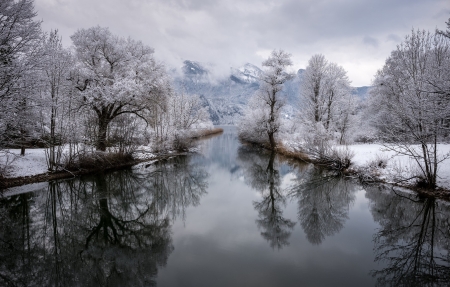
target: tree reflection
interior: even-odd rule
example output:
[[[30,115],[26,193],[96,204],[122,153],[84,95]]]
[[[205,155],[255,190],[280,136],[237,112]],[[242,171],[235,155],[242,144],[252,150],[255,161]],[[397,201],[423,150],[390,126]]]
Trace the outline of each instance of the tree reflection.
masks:
[[[283,217],[283,212],[282,208],[286,203],[286,197],[282,192],[280,187],[281,183],[279,171],[275,167],[275,154],[273,151],[269,156],[265,154],[261,154],[254,150],[250,150],[245,147],[241,147],[238,152],[239,158],[243,165],[245,178],[248,183],[255,189],[261,192],[262,200],[252,203],[258,212],[259,217],[256,221],[259,228],[263,230],[261,233],[262,237],[268,241],[271,247],[280,249],[284,246],[289,244],[288,240],[295,225],[292,221]]]
[[[47,190],[34,194],[26,194],[0,199],[0,224],[3,230],[0,235],[0,255],[3,260],[0,264],[0,286],[144,286],[155,285],[155,280],[159,267],[164,266],[173,248],[170,231],[173,218],[184,211],[188,205],[198,204],[202,195],[206,193],[206,172],[186,158],[176,158],[139,171],[126,170],[118,172],[88,176],[74,180],[49,183]]]
[[[449,227],[450,209],[449,205],[431,198],[427,198],[420,200],[415,199],[412,194],[397,194],[384,187],[368,187],[366,195],[371,201],[371,211],[375,221],[379,222],[380,228],[374,238],[376,256],[375,260],[387,264],[385,268],[371,272],[373,276],[377,278],[377,285],[382,286],[447,286],[450,281],[450,231]]]
[[[30,206],[34,201],[34,197],[30,194],[20,194],[5,198],[0,198],[0,224],[1,228],[0,237],[0,286],[30,286],[42,284],[43,282],[36,274],[35,270],[42,266],[33,266],[32,263],[39,258],[39,254],[33,240],[35,236],[35,231],[31,228],[32,220],[30,213]],[[22,274],[22,276],[17,275]]]
[[[310,166],[311,167],[298,174],[298,184],[292,189],[291,194],[298,199],[298,218],[309,242],[313,244],[321,244],[326,236],[331,236],[339,232],[343,227],[345,222],[348,218],[349,208],[355,197],[356,185],[336,174]]]

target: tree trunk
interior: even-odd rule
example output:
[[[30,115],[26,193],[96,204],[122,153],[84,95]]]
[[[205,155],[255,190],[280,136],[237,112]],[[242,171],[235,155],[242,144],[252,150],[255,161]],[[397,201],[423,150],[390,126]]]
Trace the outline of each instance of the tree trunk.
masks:
[[[55,121],[56,115],[56,109],[54,105],[54,102],[52,101],[51,117],[50,124],[50,136],[49,161],[49,169],[51,170],[55,170],[56,163],[55,156],[56,133],[55,131],[56,129],[56,119]]]
[[[106,151],[107,127],[108,128],[109,121],[106,117],[106,116],[101,115],[103,116],[99,117],[99,128],[97,138],[97,144],[96,149],[100,151]]]
[[[333,90],[332,92],[331,90],[331,95],[329,97],[327,107],[327,119],[325,128],[327,132],[328,130],[329,132],[329,128],[331,117],[331,108],[333,100],[334,94]]]
[[[267,131],[269,138],[270,145],[272,150],[276,150],[276,144],[274,136],[275,130],[274,126],[275,120],[275,110],[276,98],[276,91],[272,91],[272,98],[270,103],[270,107],[269,126],[269,130]]]
[[[21,134],[21,151],[20,155],[23,156],[25,155],[25,130],[23,129],[22,128],[20,132]]]
[[[276,142],[274,138],[274,133],[272,132],[268,132],[269,139],[270,145],[272,150],[276,150]]]
[[[313,98],[314,106],[314,115],[315,121],[316,123],[320,121],[319,108],[319,101],[320,83],[320,79],[316,84],[314,88],[314,100]]]

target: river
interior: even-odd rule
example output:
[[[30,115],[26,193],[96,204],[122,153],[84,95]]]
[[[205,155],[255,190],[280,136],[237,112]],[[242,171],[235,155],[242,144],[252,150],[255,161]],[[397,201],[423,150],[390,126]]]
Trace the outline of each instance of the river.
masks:
[[[393,190],[390,186],[378,185],[363,186],[356,182],[300,162],[284,159],[263,150],[239,144],[234,127],[224,127],[224,134],[201,140],[198,153],[169,159],[151,164],[142,164],[129,169],[7,190],[0,200],[0,286],[329,286],[447,286],[450,281],[450,204],[433,199],[418,199],[413,193]]]

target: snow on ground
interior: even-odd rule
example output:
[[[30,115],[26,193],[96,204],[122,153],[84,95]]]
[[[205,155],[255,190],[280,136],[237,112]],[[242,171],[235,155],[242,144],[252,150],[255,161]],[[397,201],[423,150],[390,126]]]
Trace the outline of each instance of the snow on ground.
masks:
[[[378,173],[380,178],[385,180],[388,182],[394,182],[420,174],[420,170],[416,162],[411,158],[405,155],[399,155],[392,151],[386,149],[386,147],[381,144],[354,144],[347,147],[354,152],[354,156],[352,160],[355,169],[360,169],[367,170],[376,168],[376,172]],[[450,158],[440,162],[438,168],[438,173],[437,186],[450,189]],[[439,144],[438,147],[439,154],[443,155],[450,153],[450,144]],[[376,167],[380,160],[386,163],[386,167],[382,168]]]
[[[148,146],[139,146],[133,154],[134,159],[147,160],[154,158],[156,155],[152,153],[152,149]]]
[[[382,144],[354,144],[347,147],[354,152],[354,157],[352,158],[353,168],[358,170],[374,172],[380,178],[390,182],[396,182],[402,179],[411,177],[415,175],[419,174],[417,163],[412,159],[407,156],[395,154],[393,151],[387,150]],[[20,156],[20,149],[6,150],[10,153],[0,152],[0,166],[14,158],[6,174],[7,177],[15,177],[28,176],[45,173],[47,172],[47,167],[45,153],[45,149],[27,149],[24,157]],[[450,189],[450,158],[439,164],[437,182],[438,186]],[[134,154],[135,158],[149,160],[155,157],[148,146],[140,146]],[[438,148],[440,154],[450,153],[450,144],[440,144]],[[377,166],[380,160],[386,163],[386,168],[381,168]]]
[[[0,167],[7,165],[6,172],[6,177],[12,178],[25,176],[29,176],[46,173],[48,170],[46,159],[45,150],[46,149],[41,148],[37,149],[26,149],[25,156],[20,156],[20,149],[8,149],[0,152]],[[147,146],[140,146],[137,150],[133,155],[136,159],[148,160],[155,158],[155,154],[151,153],[151,149]]]
[[[393,150],[388,150],[383,144],[356,144],[345,146],[338,146],[335,148],[342,150],[348,148],[355,154],[351,160],[352,164],[351,168],[364,174],[370,175],[390,183],[410,184],[414,181],[402,181],[417,175],[421,175],[421,171],[416,161],[408,156],[396,154]],[[438,164],[438,172],[437,185],[450,190],[450,158],[448,158]],[[288,149],[294,151],[301,151],[301,145],[296,140],[284,140],[283,145]],[[438,153],[440,157],[446,155],[450,156],[450,144],[438,144]],[[384,162],[385,166],[380,167],[377,163]],[[419,146],[411,146],[414,148],[419,148]]]
[[[6,177],[15,177],[28,176],[38,174],[46,173],[48,170],[45,153],[45,149],[26,149],[24,156],[20,156],[20,149],[9,149],[11,150],[2,151],[0,155],[0,165],[11,162],[8,167],[6,171]]]

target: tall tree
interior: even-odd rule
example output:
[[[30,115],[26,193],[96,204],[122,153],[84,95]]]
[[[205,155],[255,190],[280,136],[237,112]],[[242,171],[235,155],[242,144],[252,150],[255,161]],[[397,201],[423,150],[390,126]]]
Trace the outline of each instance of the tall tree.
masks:
[[[71,37],[76,50],[77,68],[77,74],[73,79],[82,97],[84,105],[95,112],[98,120],[96,142],[96,149],[102,151],[106,151],[108,126],[112,120],[123,114],[132,113],[144,119],[149,108],[153,105],[163,105],[167,94],[171,92],[164,66],[153,58],[153,49],[138,41],[120,38],[111,34],[107,28],[96,27],[79,30]]]
[[[239,131],[240,137],[246,140],[253,141],[264,145],[268,141],[270,149],[275,150],[277,147],[276,136],[280,129],[281,122],[280,113],[284,103],[282,92],[283,86],[285,82],[292,78],[292,74],[287,72],[287,67],[292,65],[291,55],[282,50],[274,50],[269,58],[261,64],[266,68],[260,79],[260,88],[250,100],[246,114],[240,124]]]
[[[63,48],[60,36],[58,34],[57,30],[50,32],[43,40],[43,46],[41,60],[41,68],[43,100],[42,115],[42,124],[45,130],[49,130],[46,143],[48,148],[47,156],[48,162],[48,168],[53,171],[57,166],[63,148],[56,149],[58,145],[64,141],[63,134],[67,131],[63,123],[71,117],[67,114],[71,112],[68,108],[69,99],[68,98],[71,93],[71,84],[69,80],[69,72],[72,66],[73,62],[72,56],[69,51]]]
[[[334,63],[327,61],[323,55],[319,54],[311,57],[301,80],[301,91],[300,98],[302,123],[309,127],[312,135],[316,138],[332,138],[335,133],[337,133],[336,138],[341,144],[345,141],[345,137],[351,123],[350,113],[354,112],[356,106],[354,97],[351,93],[350,81],[344,68]]]
[[[307,117],[311,118],[315,122],[320,122],[324,116],[324,86],[328,62],[323,55],[319,54],[311,57],[308,63],[308,65],[302,77],[301,85],[301,89],[302,105],[306,107]]]

